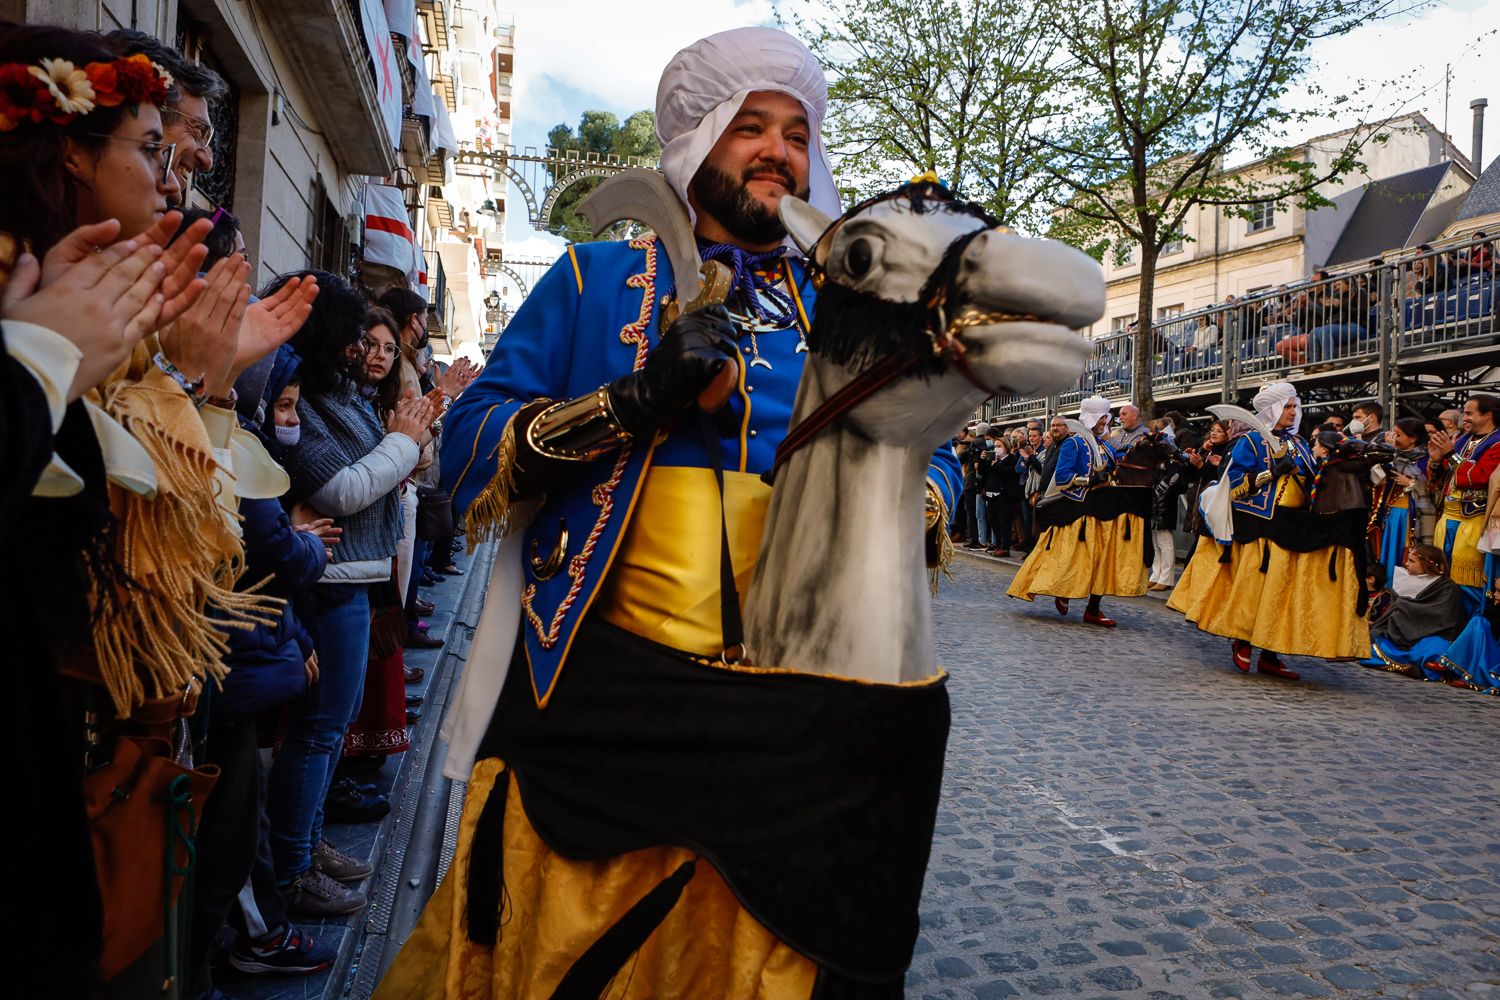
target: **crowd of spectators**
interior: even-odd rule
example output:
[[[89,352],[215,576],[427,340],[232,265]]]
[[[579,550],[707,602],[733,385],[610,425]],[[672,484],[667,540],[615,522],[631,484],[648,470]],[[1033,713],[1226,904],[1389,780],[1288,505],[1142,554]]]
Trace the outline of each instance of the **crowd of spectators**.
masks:
[[[421,674],[403,663],[404,649],[439,647],[420,588],[461,572],[453,560],[459,546],[433,459],[443,411],[478,375],[472,363],[435,364],[427,341],[425,297],[401,286],[376,296],[339,275],[313,270],[280,275],[253,294],[239,226],[227,211],[184,210],[195,172],[212,168],[210,110],[229,93],[217,74],[137,31],[103,35],[0,23],[0,162],[10,193],[0,201],[0,424],[11,474],[1,497],[7,566],[4,608],[20,685],[23,800],[38,811],[22,846],[19,894],[30,905],[10,982],[17,995],[93,996],[107,980],[111,996],[157,993],[221,999],[212,966],[219,958],[245,975],[310,973],[333,963],[335,949],[293,922],[359,911],[371,865],[329,842],[324,822],[374,820],[390,809],[373,778],[388,757],[403,751],[421,700],[405,693]]]

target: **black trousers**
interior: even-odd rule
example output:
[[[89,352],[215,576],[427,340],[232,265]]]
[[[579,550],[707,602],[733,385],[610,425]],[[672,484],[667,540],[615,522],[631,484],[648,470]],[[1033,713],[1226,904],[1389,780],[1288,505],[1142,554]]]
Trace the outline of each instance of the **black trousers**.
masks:
[[[261,839],[262,789],[261,765],[254,720],[221,720],[210,723],[202,763],[219,766],[220,775],[204,806],[197,839],[197,862],[193,885],[191,939],[191,995],[206,991],[211,985],[209,961],[215,941],[237,896],[250,878]]]
[[[996,547],[1009,550],[1013,545],[1012,521],[1014,514],[1015,504],[1013,499],[1003,494],[999,494],[993,497],[981,497],[981,501],[986,503],[986,509],[988,528]]]

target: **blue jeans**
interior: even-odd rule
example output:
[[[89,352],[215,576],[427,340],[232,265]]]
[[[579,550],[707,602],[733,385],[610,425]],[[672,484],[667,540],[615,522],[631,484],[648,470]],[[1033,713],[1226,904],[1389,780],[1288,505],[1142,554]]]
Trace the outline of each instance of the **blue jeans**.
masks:
[[[1339,355],[1354,349],[1366,332],[1363,327],[1352,323],[1336,323],[1316,327],[1311,332],[1309,340],[1309,361],[1319,362],[1337,359]]]
[[[317,610],[312,629],[318,656],[320,677],[291,707],[283,744],[269,777],[267,806],[272,854],[279,880],[286,883],[311,866],[311,850],[322,838],[323,804],[340,760],[344,735],[359,711],[363,693],[370,634],[370,606],[367,586],[316,584]]]

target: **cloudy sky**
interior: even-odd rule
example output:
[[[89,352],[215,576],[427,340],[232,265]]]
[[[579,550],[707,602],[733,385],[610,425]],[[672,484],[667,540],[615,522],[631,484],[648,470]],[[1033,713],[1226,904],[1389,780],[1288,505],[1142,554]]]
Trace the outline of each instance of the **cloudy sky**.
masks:
[[[771,0],[654,0],[650,5],[609,0],[523,0],[513,10],[517,28],[513,141],[518,145],[544,146],[547,131],[559,122],[574,124],[585,109],[613,110],[621,119],[653,104],[659,71],[677,50],[703,36],[732,27],[773,23],[777,4]],[[1447,125],[1460,149],[1469,150],[1471,98],[1491,98],[1486,160],[1495,159],[1500,143],[1500,0],[1449,0],[1395,21],[1372,23],[1344,37],[1318,43],[1313,53],[1318,75],[1335,88],[1352,79],[1370,81],[1377,108],[1420,111],[1441,127],[1444,120],[1445,63],[1452,63]],[[508,217],[507,253],[512,256],[556,256],[563,242],[530,229],[523,212],[512,210]],[[1333,117],[1311,123],[1303,138],[1354,124]]]

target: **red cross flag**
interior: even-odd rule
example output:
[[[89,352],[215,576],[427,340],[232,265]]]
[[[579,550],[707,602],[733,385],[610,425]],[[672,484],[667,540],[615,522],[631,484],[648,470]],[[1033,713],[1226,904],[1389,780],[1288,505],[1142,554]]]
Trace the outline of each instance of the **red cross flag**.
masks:
[[[374,63],[375,85],[382,118],[386,128],[390,149],[399,148],[402,116],[402,87],[400,71],[385,12],[380,0],[360,0],[361,20],[365,38]]]
[[[366,242],[364,257],[366,261],[391,267],[408,276],[416,269],[420,269],[419,254],[414,247],[414,237],[401,190],[388,185],[369,183],[366,188],[364,203],[366,208]]]

